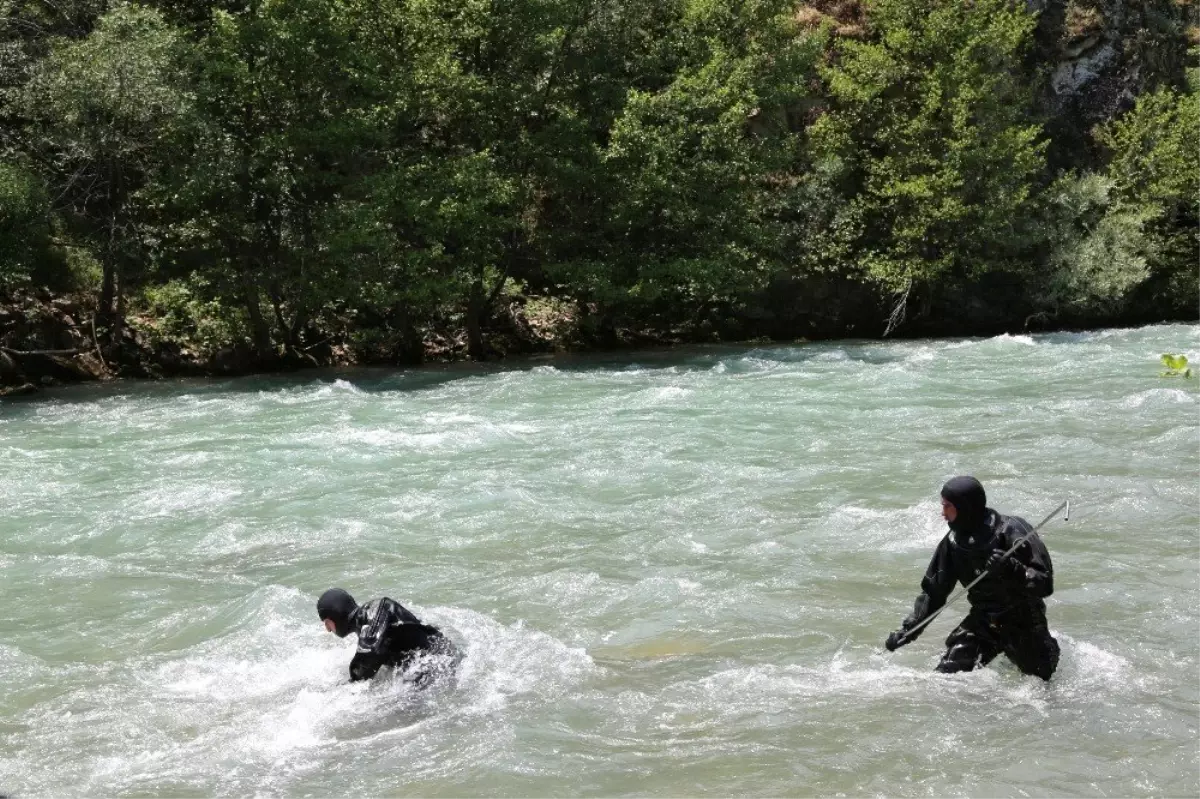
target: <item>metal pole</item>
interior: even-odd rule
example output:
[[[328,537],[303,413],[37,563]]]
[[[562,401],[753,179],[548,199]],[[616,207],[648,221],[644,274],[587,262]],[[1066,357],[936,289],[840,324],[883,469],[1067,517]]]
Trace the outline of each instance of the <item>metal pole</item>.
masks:
[[[943,606],[916,625],[904,632],[900,640],[902,642],[927,625],[943,611],[980,581],[990,575],[989,571],[985,570],[970,583],[950,597]],[[1001,561],[1007,558],[1033,535],[1065,508],[1066,510],[1064,521],[1069,521],[1070,505],[1071,500],[1067,499],[1057,507],[1037,525],[1024,535],[1010,548],[1002,556]]]

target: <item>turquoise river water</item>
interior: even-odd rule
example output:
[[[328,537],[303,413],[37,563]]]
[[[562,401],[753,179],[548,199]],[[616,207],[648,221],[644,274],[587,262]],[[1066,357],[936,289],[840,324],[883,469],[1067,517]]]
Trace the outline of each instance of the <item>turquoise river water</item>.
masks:
[[[35,401],[0,404],[0,793],[22,796],[1200,796],[1200,381],[1159,377],[1161,352],[1200,354],[1200,327],[1175,326],[983,339],[729,347],[404,371],[353,370],[234,380],[112,384],[56,391]],[[1057,571],[1047,613],[1064,655],[1051,683],[1023,676],[1002,657],[980,672],[943,677],[931,671],[965,603],[951,607],[919,641],[891,655],[881,645],[910,608],[927,562],[943,533],[937,489],[960,472],[980,477],[995,508],[1036,521],[1069,496],[1073,513],[1043,531]],[[319,592],[336,584],[363,599],[388,594],[447,631],[468,652],[457,681],[418,694],[396,677],[351,686],[345,679],[353,644],[325,633],[313,609]]]

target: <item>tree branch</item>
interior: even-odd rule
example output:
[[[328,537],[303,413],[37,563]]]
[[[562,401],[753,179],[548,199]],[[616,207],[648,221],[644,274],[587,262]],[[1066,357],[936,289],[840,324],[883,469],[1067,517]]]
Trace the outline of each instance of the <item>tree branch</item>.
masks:
[[[61,349],[29,350],[17,350],[5,347],[0,347],[0,351],[12,356],[20,357],[25,356],[72,356],[86,353],[92,350],[89,348]]]
[[[906,285],[904,291],[900,294],[896,303],[889,317],[883,336],[885,339],[897,327],[902,324],[906,316],[908,298],[912,287],[912,280],[910,279]]]

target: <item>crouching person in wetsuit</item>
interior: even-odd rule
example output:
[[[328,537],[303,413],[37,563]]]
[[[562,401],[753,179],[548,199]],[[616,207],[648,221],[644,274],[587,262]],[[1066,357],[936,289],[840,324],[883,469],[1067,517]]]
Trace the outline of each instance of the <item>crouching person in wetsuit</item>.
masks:
[[[358,636],[358,647],[349,667],[351,682],[372,679],[383,666],[390,666],[405,674],[405,678],[423,687],[440,673],[452,671],[461,659],[461,655],[452,642],[437,628],[423,623],[412,613],[397,602],[387,597],[369,601],[359,606],[348,592],[338,588],[331,588],[322,594],[317,603],[318,614],[327,630],[344,638],[352,632]],[[418,658],[428,655],[436,657],[426,657],[417,672],[410,673],[409,669]]]
[[[945,640],[947,649],[937,666],[937,671],[946,673],[969,671],[987,664],[1002,652],[1023,672],[1049,681],[1058,664],[1060,647],[1048,631],[1044,599],[1053,592],[1053,570],[1049,553],[1036,532],[1006,559],[1002,555],[1033,528],[1023,518],[1005,516],[987,507],[985,490],[974,477],[957,477],[946,483],[941,492],[943,514],[951,530],[937,547],[921,585],[922,591],[900,629],[888,636],[885,646],[890,652],[916,639],[922,630],[910,634],[910,630],[943,606],[956,581],[966,586],[985,571],[990,575],[968,591],[970,612]]]

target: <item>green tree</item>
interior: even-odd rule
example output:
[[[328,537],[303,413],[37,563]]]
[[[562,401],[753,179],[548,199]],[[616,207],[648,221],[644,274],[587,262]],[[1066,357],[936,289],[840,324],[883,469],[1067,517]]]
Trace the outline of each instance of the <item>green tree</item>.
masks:
[[[787,110],[804,92],[804,78],[810,74],[817,49],[804,41],[792,26],[790,3],[695,0],[678,5],[668,41],[675,55],[669,60],[650,50],[645,59],[659,68],[657,79],[631,85],[607,136],[599,144],[589,206],[596,213],[574,253],[565,247],[548,267],[583,298],[614,310],[640,313],[665,308],[677,319],[732,300],[741,293],[760,285],[768,272],[778,233],[772,218],[771,195],[795,153],[797,142],[788,125]]]
[[[1115,195],[1113,179],[1093,173],[1069,174],[1062,177],[1046,192],[1044,222],[1047,239],[1047,268],[1038,270],[1031,276],[1037,307],[1055,313],[1063,311],[1090,316],[1116,313],[1123,308],[1131,292],[1150,275],[1150,264],[1158,255],[1158,243],[1149,228],[1155,216],[1151,209],[1121,203]]]
[[[1021,64],[1036,19],[1023,8],[1004,0],[930,4],[916,0],[875,0],[870,6],[871,40],[842,40],[823,74],[833,107],[826,132],[848,138],[848,146],[834,147],[840,157],[852,159],[857,175],[856,199],[864,228],[857,247],[868,274],[890,290],[903,293],[954,274],[983,272],[1015,263],[1027,244],[1023,221],[1030,211],[1029,201],[1044,164],[1040,128],[1029,120],[1030,94]]]
[[[180,143],[191,155],[174,173],[167,192],[176,221],[169,235],[182,263],[194,266],[221,295],[233,299],[247,311],[254,348],[260,357],[274,358],[278,345],[295,346],[309,323],[332,301],[346,294],[345,262],[329,256],[326,225],[344,187],[362,167],[366,88],[358,75],[366,68],[354,43],[354,25],[362,23],[368,7],[331,0],[254,0],[240,13],[215,11],[197,48],[194,76],[196,102],[183,127]]]
[[[1200,301],[1200,282],[1195,271],[1200,260],[1200,94],[1162,88],[1140,97],[1133,109],[1099,129],[1096,136],[1109,155],[1107,175],[1113,186],[1115,213],[1142,217],[1153,243],[1147,271],[1161,286],[1157,301],[1176,310],[1195,309]]]
[[[527,278],[537,273],[545,204],[555,192],[564,164],[577,159],[587,140],[578,104],[580,81],[575,53],[588,28],[607,5],[593,0],[518,0],[502,3],[485,0],[411,0],[403,5],[399,48],[408,61],[404,76],[392,84],[392,104],[397,122],[389,150],[392,167],[386,181],[391,191],[381,196],[395,215],[393,224],[424,269],[433,268],[449,290],[450,301],[466,328],[469,354],[484,357],[483,331],[508,280]]]
[[[95,30],[83,40],[57,40],[21,93],[21,113],[26,120],[23,145],[41,167],[70,243],[90,250],[103,266],[99,314],[110,320],[120,320],[123,279],[147,261],[150,235],[141,201],[143,191],[161,158],[160,139],[180,114],[185,99],[175,80],[179,53],[179,36],[156,11],[132,4],[119,4],[98,20]]]
[[[35,265],[45,254],[48,248],[48,199],[38,177],[28,170],[11,163],[0,162],[0,290],[28,279]]]

